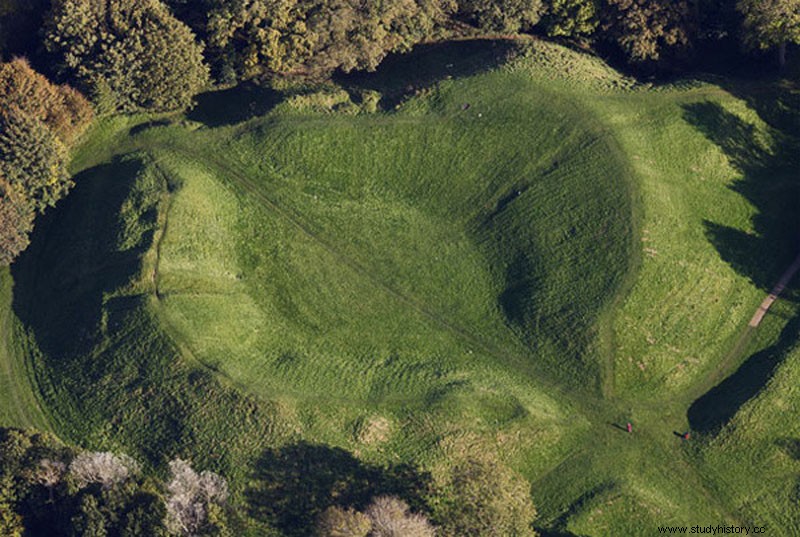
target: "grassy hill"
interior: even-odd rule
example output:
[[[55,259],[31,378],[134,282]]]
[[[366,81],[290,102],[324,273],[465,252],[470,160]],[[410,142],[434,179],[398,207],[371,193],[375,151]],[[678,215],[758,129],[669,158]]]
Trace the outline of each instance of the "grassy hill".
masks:
[[[791,386],[797,359],[796,302],[783,300],[755,331],[745,327],[762,298],[797,253],[796,95],[791,88],[724,81],[652,87],[636,84],[592,58],[550,44],[468,43],[435,47],[389,62],[375,75],[353,75],[322,91],[234,89],[204,96],[189,118],[106,118],[73,160],[76,188],[66,201],[39,222],[30,249],[1,280],[0,386],[0,423],[46,427],[81,445],[129,451],[157,469],[177,453],[230,477],[236,502],[248,509],[253,531],[307,535],[308,514],[323,509],[340,485],[328,476],[378,476],[367,491],[347,485],[343,497],[361,502],[364,493],[397,491],[422,505],[407,483],[428,480],[462,451],[491,451],[530,481],[542,533],[556,535],[648,535],[664,524],[763,524],[788,536],[796,524],[797,431],[781,417],[800,402]],[[690,443],[674,433],[697,431]],[[634,435],[621,430],[632,420]]]

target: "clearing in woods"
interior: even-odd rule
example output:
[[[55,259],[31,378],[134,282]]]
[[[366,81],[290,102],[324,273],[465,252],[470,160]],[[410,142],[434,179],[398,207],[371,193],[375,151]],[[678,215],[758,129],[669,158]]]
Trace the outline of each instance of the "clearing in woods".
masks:
[[[309,514],[324,508],[327,497],[280,480],[313,459],[321,476],[374,464],[388,471],[404,462],[417,466],[419,479],[448,465],[453,449],[491,450],[530,481],[543,535],[644,535],[665,524],[756,522],[790,536],[799,507],[793,497],[800,426],[761,428],[749,436],[728,424],[778,419],[769,413],[800,404],[798,390],[775,392],[796,377],[796,307],[789,287],[750,338],[739,340],[755,307],[793,257],[791,227],[796,225],[797,181],[789,165],[795,146],[796,95],[792,89],[694,83],[652,88],[638,85],[593,58],[546,43],[468,42],[426,47],[386,62],[376,74],[345,77],[315,94],[241,87],[202,96],[188,118],[112,117],[101,122],[74,159],[76,190],[38,225],[29,250],[4,277],[0,383],[23,379],[22,389],[2,391],[3,424],[36,424],[83,445],[124,450],[157,466],[176,452],[229,477],[235,502],[248,508],[255,535],[270,525],[289,535],[307,535]],[[263,491],[277,485],[292,491],[306,518]],[[766,483],[735,460],[775,460]],[[672,433],[691,429],[699,433],[684,443]]]

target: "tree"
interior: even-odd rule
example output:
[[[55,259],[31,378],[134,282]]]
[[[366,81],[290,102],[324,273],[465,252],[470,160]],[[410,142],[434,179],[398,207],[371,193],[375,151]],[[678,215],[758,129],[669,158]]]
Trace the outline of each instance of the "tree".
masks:
[[[366,510],[366,514],[372,523],[371,537],[431,537],[435,536],[435,530],[423,515],[410,512],[409,506],[403,501],[398,498],[390,496],[379,496],[373,500]]]
[[[72,186],[66,167],[67,150],[64,145],[45,123],[27,116],[16,107],[12,107],[0,116],[0,175],[4,176],[9,184],[23,194],[30,202],[33,208],[41,212],[48,206],[53,206]]]
[[[45,48],[57,57],[63,74],[74,79],[91,94],[100,108],[106,111],[127,111],[146,110],[163,111],[184,109],[190,105],[194,95],[208,85],[208,71],[202,60],[202,48],[189,28],[172,16],[167,8],[158,0],[117,0],[87,2],[83,0],[55,0],[46,22]]]
[[[82,95],[67,85],[56,86],[32,69],[26,60],[18,58],[0,65],[0,115],[12,109],[28,118],[42,122],[50,128],[63,144],[68,146],[81,134],[85,131],[92,119],[92,108]]]
[[[181,459],[175,459],[169,463],[172,478],[167,488],[169,495],[166,502],[167,520],[167,527],[171,532],[186,535],[194,535],[206,525],[209,508],[212,504],[220,505],[226,501],[228,495],[227,482],[219,475],[209,471],[204,471],[199,474],[192,469],[189,463]]]
[[[14,511],[13,507],[10,503],[0,500],[0,535],[7,537],[22,537],[24,530],[23,520],[21,516]]]
[[[492,32],[515,32],[531,28],[538,23],[544,8],[541,0],[459,0],[459,13],[471,20],[482,30]]]
[[[71,520],[70,535],[73,537],[106,537],[108,534],[106,515],[101,508],[96,497],[90,494],[87,494],[81,497],[77,512],[72,516]]]
[[[346,509],[338,506],[332,506],[322,512],[317,521],[316,528],[316,533],[317,537],[367,537],[372,527],[372,522],[368,516],[351,508]]]
[[[40,461],[38,470],[35,477],[37,481],[48,489],[49,500],[52,504],[53,498],[53,488],[59,484],[66,472],[67,465],[61,461],[45,458]]]
[[[210,54],[218,77],[226,81],[251,77],[264,72],[282,73],[295,72],[326,75],[335,70],[374,69],[388,52],[403,50],[428,37],[455,7],[453,0],[398,0],[391,2],[372,0],[210,0],[206,30]]]
[[[71,463],[69,467],[69,474],[79,488],[83,488],[94,483],[100,484],[103,489],[107,489],[130,478],[140,470],[137,462],[127,455],[116,455],[110,452],[85,452],[78,455]]]
[[[20,191],[7,183],[0,174],[0,266],[10,264],[29,244],[29,234],[33,228],[34,212],[31,206]]]
[[[166,510],[161,498],[152,493],[142,492],[132,498],[131,505],[123,517],[121,522],[120,537],[165,537],[167,533],[163,523],[166,516]]]
[[[488,451],[479,452],[474,450],[467,454],[459,456],[449,470],[439,477],[437,485],[438,491],[435,503],[435,519],[440,527],[440,534],[446,537],[533,537],[537,535],[531,527],[537,513],[531,499],[527,482],[501,463],[495,454]]]
[[[554,37],[578,37],[592,34],[598,26],[597,9],[596,0],[549,0],[543,22],[545,28],[548,35]]]
[[[16,59],[6,63],[0,63],[0,264],[8,264],[28,245],[28,235],[32,229],[34,210],[41,212],[66,194],[72,184],[66,170],[67,149],[88,126],[92,118],[91,105],[77,92],[68,86],[56,86],[31,68],[25,59]]]
[[[788,43],[800,43],[800,0],[739,0],[737,7],[738,11],[743,15],[744,41],[745,45],[752,49],[760,49],[765,50],[777,48],[779,65],[783,68],[786,62],[786,49]]]
[[[605,4],[602,8],[604,37],[618,46],[631,62],[638,63],[659,60],[666,50],[686,48],[690,45],[692,32],[692,14],[688,0],[604,0]]]

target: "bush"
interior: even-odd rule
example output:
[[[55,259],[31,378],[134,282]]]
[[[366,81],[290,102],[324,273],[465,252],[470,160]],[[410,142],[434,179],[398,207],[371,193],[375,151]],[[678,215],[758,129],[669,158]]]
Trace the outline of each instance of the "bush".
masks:
[[[158,0],[111,0],[107,2],[87,2],[83,0],[56,0],[47,19],[45,42],[46,49],[57,56],[63,74],[74,79],[97,100],[105,100],[106,108],[129,112],[140,110],[164,111],[185,109],[191,104],[193,96],[208,86],[208,71],[202,60],[202,49],[189,28],[172,16],[167,8]]]
[[[66,166],[67,151],[65,146],[43,122],[28,116],[13,107],[0,116],[0,172],[11,186],[26,197],[34,209],[42,212],[47,206],[51,206],[67,192],[72,184],[67,173]]]
[[[474,447],[468,453],[450,458],[455,461],[451,467],[438,478],[435,514],[435,521],[440,525],[440,534],[444,537],[536,537],[532,525],[537,513],[530,496],[529,486],[524,479],[502,464],[495,454],[478,447]]]
[[[366,514],[372,523],[371,537],[431,537],[435,536],[435,530],[423,515],[410,512],[409,506],[403,501],[395,497],[389,496],[379,496],[373,500],[366,510]]]
[[[317,537],[367,537],[372,528],[372,524],[368,516],[351,508],[346,509],[338,506],[332,506],[325,510],[320,516],[317,521],[316,528],[316,533]]]

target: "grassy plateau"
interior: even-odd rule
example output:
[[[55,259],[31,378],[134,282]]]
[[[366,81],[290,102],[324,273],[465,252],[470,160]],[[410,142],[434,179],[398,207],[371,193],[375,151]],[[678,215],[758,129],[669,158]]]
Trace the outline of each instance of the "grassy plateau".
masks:
[[[245,86],[203,95],[188,117],[110,117],[100,121],[73,159],[76,189],[38,223],[29,249],[0,279],[0,425],[36,426],[87,447],[127,451],[158,471],[176,454],[226,475],[253,534],[309,535],[306,517],[333,502],[331,476],[381,475],[379,491],[403,491],[410,474],[424,482],[462,451],[490,451],[530,482],[542,536],[656,535],[662,525],[767,525],[769,536],[800,533],[800,354],[796,288],[789,288],[757,329],[747,326],[759,303],[798,253],[800,93],[785,84],[712,79],[652,87],[623,77],[595,58],[547,43],[475,42],[432,45],[383,63],[377,73],[343,76],[327,87],[258,89]]]

